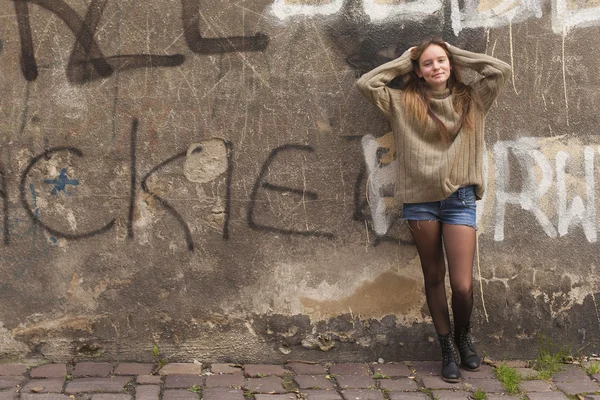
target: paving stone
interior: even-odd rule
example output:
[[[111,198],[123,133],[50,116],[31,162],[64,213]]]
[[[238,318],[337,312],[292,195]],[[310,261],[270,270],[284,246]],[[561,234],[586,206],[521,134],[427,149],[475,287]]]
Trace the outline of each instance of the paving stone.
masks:
[[[416,374],[420,376],[439,376],[441,372],[441,361],[416,361],[411,364],[412,368],[416,370]]]
[[[203,400],[246,400],[243,394],[243,391],[238,389],[224,388],[208,388],[203,391]],[[164,395],[162,399],[164,400]]]
[[[562,371],[555,374],[551,379],[555,382],[574,382],[583,379],[589,379],[586,372],[581,369],[581,368],[569,365]]]
[[[384,376],[393,377],[407,377],[412,375],[412,372],[408,366],[404,364],[379,364],[373,366],[374,374],[378,373]]]
[[[195,374],[200,375],[202,372],[202,365],[194,363],[169,363],[164,366],[159,371],[160,375],[179,374]]]
[[[113,394],[102,393],[98,394],[94,394],[91,396],[91,400],[131,400],[132,396],[129,394],[122,393],[118,394]]]
[[[542,393],[528,393],[526,397],[530,400],[569,400],[563,393],[559,392],[546,392]]]
[[[569,395],[574,395],[582,393],[592,393],[597,392],[600,388],[598,383],[594,382],[586,376],[585,378],[577,381],[569,382],[556,382],[555,384],[557,388]]]
[[[522,399],[516,396],[511,396],[500,394],[487,394],[487,400],[518,400]]]
[[[114,375],[150,375],[154,367],[154,364],[144,363],[121,363],[115,368]]]
[[[424,393],[412,393],[394,392],[390,392],[389,394],[388,392],[389,400],[432,400],[429,396]]]
[[[16,400],[18,396],[18,393],[15,391],[11,390],[9,391],[0,391],[0,400]]]
[[[92,377],[107,377],[111,373],[113,368],[111,364],[106,363],[81,362],[83,363],[77,363],[71,375],[75,378]]]
[[[242,375],[236,375],[225,374],[221,375],[210,375],[206,377],[205,386],[210,388],[211,387],[225,387],[240,388],[244,386],[244,379]]]
[[[438,390],[436,390],[432,392],[435,400],[470,400],[471,396],[469,392],[461,391]]]
[[[462,383],[451,383],[443,381],[440,376],[426,376],[422,378],[423,385],[427,388],[432,389],[458,389],[462,388]]]
[[[162,396],[162,400],[199,400],[199,394],[197,393],[182,389],[169,389],[164,391]]]
[[[600,400],[600,395],[586,395],[584,398],[584,400]]]
[[[532,380],[530,381],[524,381],[519,384],[519,389],[524,392],[550,392],[554,390],[547,382],[540,380]]]
[[[370,377],[366,376],[354,375],[341,375],[336,377],[338,385],[341,389],[349,389],[372,388],[370,389],[376,388],[376,384],[375,380]]]
[[[31,393],[25,393],[21,394],[21,400],[71,400],[71,398],[65,395],[57,393],[45,393],[41,394]]]
[[[160,386],[156,385],[145,385],[141,386],[137,385],[136,388],[135,400],[159,400],[160,394]]]
[[[322,375],[297,375],[293,378],[297,386],[301,389],[311,389],[333,390],[334,386],[331,381],[327,379]]]
[[[157,375],[141,375],[137,376],[136,381],[139,384],[151,384],[149,385],[157,384],[161,384],[162,378],[161,376]]]
[[[371,374],[368,365],[360,363],[346,363],[342,364],[335,364],[330,367],[330,374],[335,375],[355,375],[370,376]]]
[[[256,395],[255,396],[255,400],[296,400],[297,398],[295,394],[277,394],[273,395],[269,394],[258,394]]]
[[[504,393],[505,390],[502,384],[496,379],[490,378],[484,379],[476,379],[470,380],[465,384],[474,390],[479,390],[483,391],[487,393]]]
[[[20,384],[25,380],[25,376],[0,376],[0,390],[13,388]]]
[[[600,374],[595,374],[591,376],[597,381],[600,381]]]
[[[62,392],[62,390],[65,380],[64,378],[53,378],[51,379],[32,379],[27,382],[26,383],[21,390],[22,393],[58,393]]]
[[[281,379],[275,376],[271,376],[263,378],[248,378],[245,387],[250,390],[254,392],[261,393],[285,393],[288,391],[283,388],[282,381]]]
[[[185,375],[167,375],[164,382],[164,387],[168,389],[172,389],[189,388],[195,385],[198,386],[202,386],[204,382],[204,377],[199,375],[192,375],[189,374]]]
[[[216,363],[211,365],[211,372],[214,374],[242,374],[242,368],[233,364]]]
[[[400,378],[398,379],[383,379],[379,380],[379,385],[382,390],[401,391],[415,391],[418,389],[418,385],[413,379],[405,378]]]
[[[494,378],[494,368],[488,365],[481,365],[478,371],[469,371],[461,368],[461,374],[464,379],[487,379]]]
[[[7,363],[5,364],[0,364],[0,376],[12,376],[23,375],[26,373],[27,369],[27,365],[20,363]]]
[[[30,378],[65,378],[67,374],[66,364],[47,364],[42,366],[34,367],[30,372]]]
[[[342,391],[342,396],[344,400],[384,400],[382,392],[375,390],[365,390],[359,389],[361,390],[346,390]]]
[[[264,376],[283,376],[286,372],[282,365],[272,365],[250,364],[244,364],[245,376],[254,378]]]
[[[515,368],[515,369],[520,375],[523,379],[536,379],[538,376],[538,371],[537,371],[532,368]]]
[[[312,364],[296,362],[287,363],[287,367],[291,369],[295,373],[299,375],[324,375],[327,373],[325,367],[319,364]]]
[[[125,386],[130,381],[130,377],[116,377],[112,378],[79,378],[69,381],[65,389],[65,393],[69,394],[73,394],[91,392],[103,392],[112,393],[121,392]]]
[[[342,397],[338,393],[334,391],[320,390],[304,390],[300,392],[306,395],[307,400],[342,400]]]

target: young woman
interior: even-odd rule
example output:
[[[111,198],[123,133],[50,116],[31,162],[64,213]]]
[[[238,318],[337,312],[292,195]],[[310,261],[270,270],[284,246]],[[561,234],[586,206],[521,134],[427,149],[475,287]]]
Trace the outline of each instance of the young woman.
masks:
[[[472,343],[470,333],[473,302],[472,276],[476,237],[476,201],[484,194],[483,160],[485,116],[511,73],[510,65],[492,57],[463,50],[442,41],[430,40],[409,49],[398,58],[380,66],[362,76],[356,84],[364,96],[377,106],[390,121],[395,138],[397,167],[396,195],[403,205],[403,218],[408,221],[422,265],[427,302],[442,349],[442,379],[456,383],[460,378],[459,364],[467,370],[478,370],[481,361]],[[469,86],[462,82],[459,68],[470,68],[483,76]],[[450,279],[454,335],[452,333],[445,287],[446,261]],[[404,75],[404,90],[392,89],[386,85],[394,78]]]

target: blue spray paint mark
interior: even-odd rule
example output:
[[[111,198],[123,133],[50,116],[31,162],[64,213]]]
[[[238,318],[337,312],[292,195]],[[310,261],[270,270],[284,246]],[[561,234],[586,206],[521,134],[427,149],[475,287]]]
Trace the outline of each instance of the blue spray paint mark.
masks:
[[[57,239],[53,236],[52,236],[49,238],[51,243],[54,245],[58,244],[57,243]]]
[[[60,190],[61,191],[68,195],[71,193],[66,190],[66,185],[70,185],[74,186],[79,185],[79,181],[76,179],[69,179],[66,169],[62,168],[60,172],[58,177],[56,179],[48,180],[44,180],[44,183],[49,184],[54,184],[54,188],[52,190],[51,195],[56,196]]]

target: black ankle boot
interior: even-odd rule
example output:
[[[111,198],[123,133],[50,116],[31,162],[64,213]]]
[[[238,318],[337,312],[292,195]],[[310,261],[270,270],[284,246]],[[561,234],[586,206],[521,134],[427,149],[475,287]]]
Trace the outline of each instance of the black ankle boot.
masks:
[[[438,338],[442,349],[442,366],[441,375],[443,380],[447,382],[454,383],[459,382],[460,378],[460,373],[458,365],[458,356],[453,339],[452,340],[451,334],[443,335],[443,336],[438,334]]]
[[[477,354],[470,335],[471,327],[471,321],[464,327],[457,327],[455,333],[455,341],[458,346],[461,360],[461,365],[466,369],[472,371],[476,371],[479,369],[481,362],[480,358]]]

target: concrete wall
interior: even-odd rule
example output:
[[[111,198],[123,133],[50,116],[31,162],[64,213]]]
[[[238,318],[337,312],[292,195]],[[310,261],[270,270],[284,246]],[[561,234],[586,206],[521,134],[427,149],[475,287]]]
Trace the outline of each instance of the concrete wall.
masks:
[[[406,225],[397,220],[386,196],[394,180],[388,123],[353,87],[358,74],[396,56],[424,37],[438,35],[463,48],[495,55],[514,66],[514,75],[492,109],[487,122],[487,193],[479,208],[479,252],[475,267],[475,335],[480,349],[497,358],[535,356],[538,331],[584,352],[600,352],[598,217],[600,70],[600,1],[485,0],[477,1],[315,0],[145,0],[0,0],[0,216],[0,358],[44,356],[55,360],[86,359],[152,360],[154,344],[168,360],[245,361],[304,359],[369,360],[420,359],[438,356],[425,301],[418,258]]]

